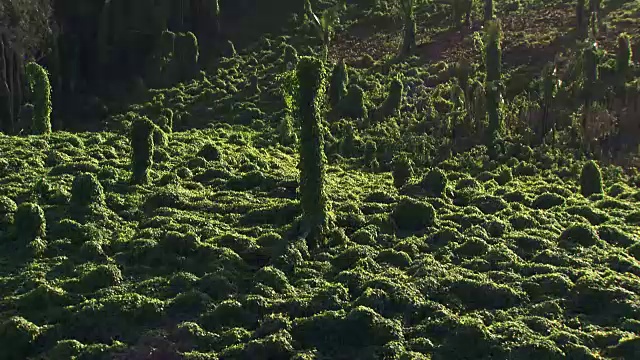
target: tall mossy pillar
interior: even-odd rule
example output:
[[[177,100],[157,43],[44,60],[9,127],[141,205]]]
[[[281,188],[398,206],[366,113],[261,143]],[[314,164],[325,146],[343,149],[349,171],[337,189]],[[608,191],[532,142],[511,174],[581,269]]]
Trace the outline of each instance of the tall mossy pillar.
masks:
[[[301,57],[297,67],[297,75],[299,86],[297,97],[298,109],[298,118],[301,124],[300,137],[300,187],[301,205],[303,212],[302,227],[307,236],[307,243],[310,249],[319,247],[330,224],[328,203],[324,188],[326,158],[324,152],[324,144],[320,115],[322,100],[324,93],[324,71],[323,64],[320,60],[309,57]]]
[[[22,55],[13,47],[9,37],[5,34],[0,34],[0,131],[7,133],[13,133],[16,129],[15,125],[20,107],[23,101],[23,81],[24,69]]]
[[[26,65],[26,73],[28,81],[30,96],[31,101],[33,105],[32,132],[36,134],[47,134],[51,133],[51,114],[52,110],[51,89],[48,72],[41,66],[35,62],[31,62]]]

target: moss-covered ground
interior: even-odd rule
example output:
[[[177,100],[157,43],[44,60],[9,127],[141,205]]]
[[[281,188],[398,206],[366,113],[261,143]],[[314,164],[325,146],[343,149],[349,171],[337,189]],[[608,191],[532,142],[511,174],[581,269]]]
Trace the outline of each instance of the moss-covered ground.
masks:
[[[329,57],[348,59],[350,82],[365,89],[367,107],[373,112],[384,100],[392,77],[401,76],[406,90],[399,115],[376,121],[327,118],[325,139],[328,161],[326,190],[337,225],[319,250],[310,250],[298,234],[298,147],[294,139],[282,140],[298,130],[290,121],[281,89],[287,85],[284,43],[294,45],[301,55],[317,51],[302,29],[294,36],[268,37],[190,82],[136,94],[126,106],[114,108],[104,131],[89,133],[54,132],[48,136],[0,137],[0,359],[626,359],[640,358],[640,177],[637,170],[600,162],[604,192],[585,197],[581,192],[581,171],[587,159],[567,146],[526,147],[515,135],[500,155],[491,154],[451,116],[455,109],[449,97],[455,48],[437,49],[444,36],[472,58],[480,54],[471,41],[447,34],[445,8],[436,3],[417,12],[419,20],[430,14],[434,25],[420,30],[419,55],[403,61],[390,60],[397,46],[395,23],[382,9],[351,18],[337,35]],[[572,4],[554,1],[547,6],[535,1],[509,2],[497,7],[504,19],[507,80],[524,68],[527,75],[543,66],[527,57],[555,46],[569,32]],[[173,132],[157,132],[149,183],[131,185],[131,145],[128,137],[131,121],[142,114],[157,122],[167,109],[173,112]],[[608,25],[629,30],[638,24],[639,2],[603,1]],[[416,171],[406,185],[396,189],[391,170],[395,154],[410,153]],[[361,49],[345,45],[355,35],[375,38]],[[516,100],[504,109],[508,119],[518,119]],[[567,128],[558,138],[569,144],[572,132]],[[448,134],[456,125],[460,130],[454,144]],[[373,64],[360,59],[365,51],[373,56]],[[376,152],[366,155],[369,142],[376,142]],[[44,214],[44,229],[37,215],[39,206]],[[527,22],[516,21],[528,10]],[[371,168],[372,157],[380,166]]]

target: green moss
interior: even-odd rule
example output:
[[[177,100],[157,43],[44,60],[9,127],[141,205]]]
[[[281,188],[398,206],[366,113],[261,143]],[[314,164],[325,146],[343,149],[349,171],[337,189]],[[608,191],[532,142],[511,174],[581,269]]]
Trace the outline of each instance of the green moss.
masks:
[[[14,360],[24,359],[33,354],[37,340],[41,332],[40,328],[36,325],[21,317],[17,316],[13,316],[0,323],[0,347],[4,356],[8,360]]]
[[[540,195],[534,199],[532,206],[537,209],[541,209],[546,210],[556,206],[560,206],[565,203],[565,199],[561,196],[557,194],[547,192]]]
[[[82,277],[80,283],[83,289],[88,292],[96,291],[96,290],[107,287],[114,286],[121,284],[123,280],[122,274],[119,268],[114,265],[99,265]]]
[[[596,231],[593,227],[588,225],[582,224],[573,224],[563,231],[559,238],[560,244],[567,245],[572,246],[570,245],[592,246],[597,244],[600,240]]]

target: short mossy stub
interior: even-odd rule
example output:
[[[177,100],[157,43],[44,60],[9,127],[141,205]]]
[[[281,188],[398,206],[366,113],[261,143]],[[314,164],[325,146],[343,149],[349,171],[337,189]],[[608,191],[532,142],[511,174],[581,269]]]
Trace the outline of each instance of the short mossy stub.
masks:
[[[131,129],[132,167],[132,182],[136,184],[145,184],[148,180],[150,167],[153,163],[153,152],[154,148],[153,131],[155,126],[147,117],[139,117],[133,121]]]
[[[600,169],[598,165],[595,161],[591,160],[583,165],[582,170],[580,176],[580,191],[583,196],[588,197],[594,194],[599,194],[603,193],[602,175]]]

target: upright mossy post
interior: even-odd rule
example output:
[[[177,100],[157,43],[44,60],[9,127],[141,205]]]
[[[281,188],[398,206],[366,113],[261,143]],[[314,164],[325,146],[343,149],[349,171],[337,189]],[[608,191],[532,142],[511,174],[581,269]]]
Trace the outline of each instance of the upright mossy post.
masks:
[[[485,88],[487,113],[489,122],[488,135],[488,142],[492,143],[501,137],[504,127],[500,113],[501,91],[501,79],[502,59],[500,23],[497,21],[488,23],[487,30],[487,37],[485,51],[486,83]]]
[[[402,81],[398,78],[394,78],[391,82],[389,89],[389,93],[378,111],[378,120],[382,120],[390,116],[397,114],[400,108],[402,103],[403,93],[403,85]]]
[[[191,32],[177,34],[175,42],[175,52],[174,59],[178,58],[178,69],[179,77],[178,81],[186,81],[194,78],[199,70],[198,64],[199,52],[198,41],[195,35]]]
[[[588,197],[594,194],[603,194],[602,174],[598,165],[595,161],[591,160],[583,165],[580,177],[581,192],[583,196]]]
[[[154,145],[153,134],[155,127],[152,121],[145,117],[139,117],[133,121],[131,131],[132,163],[132,183],[140,185],[148,182],[149,173],[149,169],[153,163],[153,157]]]
[[[416,47],[416,34],[417,30],[416,26],[414,8],[414,0],[400,0],[401,8],[403,13],[404,21],[404,32],[402,46],[400,53],[400,57],[405,57],[411,55],[414,51]]]
[[[35,62],[31,62],[27,64],[25,69],[28,81],[28,85],[32,102],[34,106],[34,112],[32,129],[35,134],[47,134],[51,133],[51,120],[50,118],[52,110],[51,91],[48,74],[44,68]]]
[[[160,48],[159,52],[161,57],[167,58],[171,58],[173,56],[175,49],[176,33],[166,30],[162,32],[160,40]]]
[[[331,75],[330,81],[329,94],[329,102],[332,108],[336,109],[340,103],[345,97],[347,93],[347,86],[349,79],[346,64],[342,58],[339,63],[335,65]]]
[[[307,243],[310,248],[317,248],[322,242],[322,238],[329,225],[329,214],[328,203],[324,188],[326,158],[324,152],[324,142],[320,114],[324,88],[324,70],[322,61],[311,57],[302,57],[297,67],[297,75],[299,86],[297,96],[298,119],[301,125],[300,136],[300,192],[303,215],[303,228],[307,234]]]
[[[629,34],[623,33],[618,36],[617,44],[616,59],[616,91],[618,96],[624,99],[625,97],[625,85],[629,74],[629,70],[632,57],[632,52]]]
[[[493,21],[495,17],[495,11],[494,4],[493,0],[485,0],[484,3],[484,19],[485,23],[491,21]]]
[[[283,56],[283,60],[287,70],[291,70],[295,68],[297,66],[299,59],[298,53],[296,49],[292,46],[288,44],[287,43],[284,47]]]

